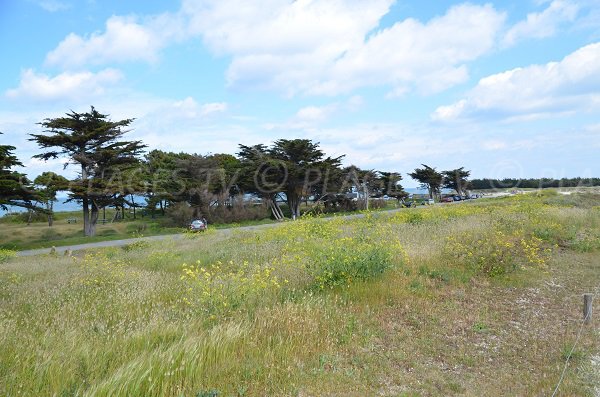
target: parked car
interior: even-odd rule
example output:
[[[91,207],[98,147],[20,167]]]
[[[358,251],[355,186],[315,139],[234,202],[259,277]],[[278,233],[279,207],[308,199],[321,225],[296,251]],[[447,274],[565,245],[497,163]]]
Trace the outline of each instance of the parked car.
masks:
[[[462,200],[461,196],[455,195],[457,196],[453,196],[454,201],[460,201]]]
[[[198,232],[205,231],[207,228],[207,223],[205,219],[199,220],[201,219],[196,219],[198,220],[194,220],[189,224],[188,229],[193,232]]]
[[[436,203],[435,202],[434,199],[430,199],[432,198],[428,199],[427,199],[425,203],[428,205],[432,205]]]
[[[442,202],[446,203],[453,202],[454,200],[454,198],[452,197],[444,197],[442,200]]]

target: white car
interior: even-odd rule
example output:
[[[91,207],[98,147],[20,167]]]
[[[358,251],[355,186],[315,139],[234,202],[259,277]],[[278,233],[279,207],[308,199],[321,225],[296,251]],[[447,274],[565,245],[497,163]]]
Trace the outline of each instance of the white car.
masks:
[[[207,228],[207,222],[203,220],[193,220],[189,225],[188,227],[190,231],[198,232],[201,231],[205,231]]]

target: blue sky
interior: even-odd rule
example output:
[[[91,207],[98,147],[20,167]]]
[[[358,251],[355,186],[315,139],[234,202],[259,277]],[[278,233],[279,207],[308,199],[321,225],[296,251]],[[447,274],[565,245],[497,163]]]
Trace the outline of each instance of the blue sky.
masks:
[[[486,2],[362,0],[188,0],[174,1],[10,0],[0,2],[0,123],[0,142],[14,144],[31,177],[45,170],[62,171],[62,161],[42,163],[30,157],[38,151],[26,134],[40,132],[38,121],[62,115],[70,110],[87,111],[91,105],[115,119],[136,118],[130,137],[144,140],[150,148],[201,153],[235,152],[238,144],[268,143],[276,138],[309,138],[319,142],[329,155],[346,154],[346,163],[368,168],[406,173],[423,163],[443,169],[466,166],[474,177],[545,177],[600,176],[600,0],[531,0]],[[405,186],[417,185],[406,176]]]

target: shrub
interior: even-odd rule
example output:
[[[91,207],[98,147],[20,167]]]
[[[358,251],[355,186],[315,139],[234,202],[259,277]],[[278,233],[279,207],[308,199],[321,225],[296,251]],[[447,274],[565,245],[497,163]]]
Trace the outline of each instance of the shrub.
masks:
[[[464,232],[456,236],[447,237],[444,253],[455,261],[471,269],[492,277],[512,272],[520,267],[530,265],[545,266],[550,249],[545,247],[542,240],[519,229],[515,229],[509,232],[498,230],[488,230],[478,233],[470,232]]]
[[[241,307],[250,308],[257,306],[257,301],[264,299],[270,294],[277,293],[281,287],[278,277],[273,274],[274,268],[270,266],[259,266],[246,261],[236,264],[232,261],[226,264],[219,261],[204,267],[199,260],[195,265],[189,266],[184,263],[182,279],[187,285],[187,294],[182,300],[184,304],[192,307],[208,315],[210,319],[220,316],[227,315]]]
[[[171,204],[166,210],[166,216],[162,221],[168,226],[185,227],[191,221],[193,217],[194,211],[186,202]]]
[[[143,240],[139,240],[129,244],[122,246],[122,249],[127,252],[135,251],[140,250],[145,250],[149,248],[151,244],[147,241]]]
[[[65,237],[62,234],[51,228],[48,228],[42,232],[40,236],[40,240],[48,241],[59,240]]]
[[[126,229],[127,233],[134,234],[140,234],[144,233],[147,229],[148,228],[148,224],[144,222],[132,222],[128,224],[127,223]]]
[[[2,263],[11,259],[15,257],[16,257],[16,252],[12,250],[6,249],[0,249],[0,263]]]

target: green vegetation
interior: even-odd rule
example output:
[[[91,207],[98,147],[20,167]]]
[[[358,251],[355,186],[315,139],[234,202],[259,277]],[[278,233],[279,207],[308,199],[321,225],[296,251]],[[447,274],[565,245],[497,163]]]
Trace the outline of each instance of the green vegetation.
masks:
[[[580,319],[580,294],[595,289],[599,280],[600,199],[570,197],[571,202],[561,202],[561,196],[548,193],[387,213],[368,213],[362,218],[306,218],[262,230],[222,232],[214,229],[181,240],[101,250],[73,257],[6,258],[0,266],[0,395],[146,396],[449,395],[548,395],[557,382],[566,348],[572,346]],[[586,379],[591,370],[589,357],[599,353],[595,325],[585,329],[572,365],[561,387],[562,395],[587,395],[593,386]]]

